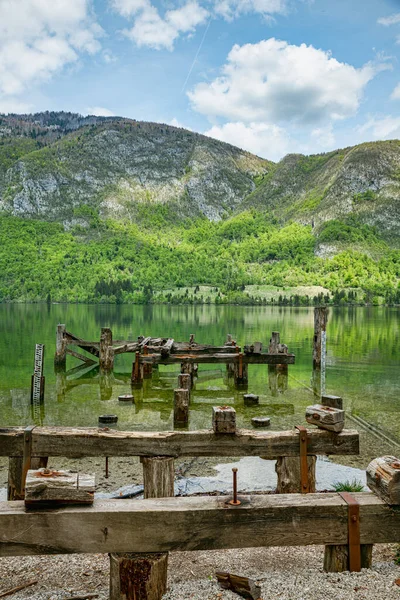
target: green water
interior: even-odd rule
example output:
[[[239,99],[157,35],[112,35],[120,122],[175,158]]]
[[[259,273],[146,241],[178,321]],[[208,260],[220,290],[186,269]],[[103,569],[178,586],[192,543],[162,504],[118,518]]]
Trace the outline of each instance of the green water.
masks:
[[[249,391],[260,395],[260,405],[255,407],[243,407],[243,392],[234,389],[232,380],[227,378],[225,366],[200,365],[191,404],[189,429],[211,427],[211,405],[229,403],[236,407],[239,426],[249,427],[251,416],[271,416],[271,429],[281,429],[304,423],[304,408],[315,400],[311,389],[312,364],[313,309],[288,307],[190,306],[166,306],[0,305],[0,426],[35,424],[49,425],[97,426],[98,416],[105,413],[118,414],[118,429],[155,430],[173,430],[172,398],[177,382],[178,366],[160,367],[141,389],[134,389],[135,404],[128,406],[118,402],[118,395],[130,392],[131,353],[116,357],[114,375],[101,379],[97,368],[65,376],[54,372],[55,330],[58,322],[66,323],[67,330],[85,339],[99,340],[101,327],[112,327],[114,339],[136,339],[137,335],[173,337],[177,341],[187,341],[193,332],[198,343],[223,344],[227,333],[231,333],[240,345],[254,341],[262,341],[265,347],[272,331],[280,331],[282,340],[296,356],[296,365],[290,366],[287,382],[282,376],[278,383],[268,376],[268,366],[249,366]],[[327,332],[327,356],[326,393],[342,396],[350,419],[347,425],[354,427],[353,415],[395,441],[400,442],[400,310],[395,308],[330,308]],[[33,409],[30,404],[30,388],[35,343],[45,343],[45,401],[41,409]],[[81,364],[74,358],[68,357],[67,370]]]

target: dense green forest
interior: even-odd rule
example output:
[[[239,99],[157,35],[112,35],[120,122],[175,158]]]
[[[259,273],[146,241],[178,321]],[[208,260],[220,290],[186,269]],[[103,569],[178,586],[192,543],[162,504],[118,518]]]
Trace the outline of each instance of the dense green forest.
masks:
[[[400,251],[388,247],[374,227],[360,224],[353,215],[345,221],[333,220],[326,223],[316,235],[311,226],[290,222],[283,226],[263,212],[250,210],[222,221],[212,222],[204,218],[177,224],[171,221],[162,206],[143,209],[140,224],[126,224],[112,220],[102,220],[92,208],[79,207],[79,216],[86,219],[86,226],[78,225],[66,232],[61,224],[8,216],[0,216],[0,302],[47,302],[142,303],[159,302],[182,303],[242,303],[249,304],[272,303],[302,305],[321,302],[334,303],[400,303]],[[340,251],[331,258],[319,258],[314,252],[322,242],[335,244]],[[312,286],[320,286],[316,292]]]

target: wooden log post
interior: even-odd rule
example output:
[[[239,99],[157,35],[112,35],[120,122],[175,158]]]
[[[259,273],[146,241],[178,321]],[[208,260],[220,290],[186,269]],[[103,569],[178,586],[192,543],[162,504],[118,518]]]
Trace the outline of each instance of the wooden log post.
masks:
[[[185,362],[181,362],[181,374],[189,374],[191,378],[192,385],[193,387],[194,375],[194,365],[193,363],[184,361]]]
[[[145,363],[143,366],[143,378],[146,379],[151,379],[152,377],[153,365],[149,363]],[[148,355],[148,347],[146,344],[143,348],[143,355]]]
[[[189,390],[185,389],[175,389],[174,392],[174,425],[187,425],[189,417]]]
[[[226,364],[226,368],[227,376],[229,377],[233,377],[234,375],[234,363],[228,363]],[[227,337],[224,345],[226,346],[230,346],[230,347],[235,344],[232,334],[227,334]]]
[[[136,553],[124,554],[116,553],[110,554],[110,600],[160,600],[166,591],[167,583],[168,552],[155,554],[151,553],[140,554]],[[142,457],[141,462],[143,466],[144,488],[144,499],[154,498],[174,497],[174,457],[159,457]]]
[[[54,365],[56,369],[61,369],[65,370],[66,368],[67,344],[65,336],[66,328],[65,324],[58,324],[56,332],[56,350],[54,358]]]
[[[113,370],[114,364],[114,349],[112,345],[112,330],[109,328],[102,328],[101,333],[99,349],[99,364],[101,369],[105,371],[109,371]]]
[[[280,343],[280,333],[278,332],[272,332],[269,345],[268,352],[268,353],[273,354],[277,354]]]
[[[367,485],[373,492],[389,505],[400,505],[400,460],[393,456],[384,456],[375,459],[367,466]]]
[[[189,401],[190,399],[190,395],[191,389],[193,384],[192,379],[190,374],[182,373],[178,375],[178,389],[187,389],[189,392]]]
[[[328,572],[337,573],[349,570],[349,550],[347,545],[326,545],[324,555],[324,571]],[[373,544],[361,544],[361,568],[371,568],[372,564],[372,556]]]
[[[277,474],[277,493],[302,493],[301,478],[301,474],[300,457],[290,457],[286,456],[277,458],[275,469]],[[311,455],[307,456],[309,490],[311,494],[315,492],[316,477],[315,473],[316,461],[316,456]]]
[[[337,433],[341,432],[343,430],[345,421],[345,411],[320,404],[317,404],[306,407],[306,421],[311,424],[316,425],[320,428]]]
[[[7,501],[24,500],[25,496],[24,487],[25,487],[23,463],[23,456],[9,456],[9,463],[8,476],[7,497]],[[48,457],[32,457],[30,461],[30,468],[34,469],[47,468]]]
[[[313,368],[321,369],[325,362],[324,348],[326,350],[326,330],[328,314],[328,310],[327,307],[315,307],[314,312],[314,327],[313,350]]]
[[[131,383],[137,385],[142,385],[143,381],[143,364],[140,363],[140,352],[136,350],[135,356],[135,360],[132,365]]]
[[[219,434],[236,434],[236,413],[235,409],[229,406],[220,406],[218,407],[213,407],[212,424],[214,433]]]
[[[235,386],[239,387],[247,387],[248,383],[248,364],[243,362],[243,353],[239,353],[238,360],[234,364],[234,382]]]

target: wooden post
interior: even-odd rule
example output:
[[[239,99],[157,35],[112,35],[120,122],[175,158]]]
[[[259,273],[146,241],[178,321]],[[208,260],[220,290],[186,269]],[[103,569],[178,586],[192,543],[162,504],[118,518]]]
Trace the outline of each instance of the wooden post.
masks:
[[[144,363],[146,364],[143,364],[143,378],[146,379],[151,379],[152,377],[152,372],[153,368],[152,364],[148,363]],[[143,348],[143,355],[148,355],[148,348],[146,344]]]
[[[194,373],[194,365],[193,363],[185,362],[181,362],[181,374],[189,374],[191,378],[192,385],[193,387]]]
[[[189,401],[190,399],[190,393],[192,386],[193,382],[190,374],[182,373],[178,375],[178,388],[181,389],[187,389],[189,392]]]
[[[326,327],[327,323],[328,311],[327,307],[315,307],[314,312],[314,329],[313,352],[313,368],[321,368],[324,363],[325,365],[325,357],[323,351],[323,345],[326,349]]]
[[[278,457],[275,468],[277,475],[277,493],[302,493],[301,484],[300,457],[289,457]],[[309,492],[314,494],[315,490],[316,476],[315,477],[316,456],[307,456]]]
[[[144,498],[153,498],[174,497],[174,458],[160,456],[158,457],[141,457],[141,462],[143,466],[144,488]]]
[[[277,354],[280,343],[280,333],[278,332],[272,332],[269,345],[268,353],[273,354]]]
[[[128,554],[112,553],[110,557],[110,600],[160,600],[166,592],[167,584],[168,553],[150,553],[142,554],[134,553]],[[151,498],[174,497],[174,457],[141,457],[143,467],[144,485],[144,498]]]
[[[66,357],[67,343],[65,337],[66,328],[65,324],[58,324],[56,334],[56,350],[54,358],[54,367],[61,369],[66,369]]]
[[[110,400],[112,396],[113,384],[113,374],[108,371],[104,371],[100,370],[99,376],[100,396],[101,401],[105,401]]]
[[[236,410],[229,406],[220,406],[218,407],[213,407],[212,424],[214,433],[219,434],[236,434]]]
[[[234,364],[234,380],[235,386],[240,386],[247,387],[248,383],[248,364],[243,363],[243,354],[239,352],[239,358]]]
[[[332,572],[336,573],[350,570],[349,569],[349,554],[347,545],[325,545],[324,562],[324,570],[327,572]],[[372,564],[372,556],[373,544],[361,544],[361,568],[371,568]]]
[[[175,389],[174,392],[174,425],[187,425],[189,416],[189,390],[185,389]]]
[[[110,600],[161,600],[167,589],[167,577],[168,553],[156,553],[138,554],[134,553],[120,554],[110,554]]]
[[[143,366],[140,362],[140,352],[137,351],[135,354],[135,361],[134,361],[132,366],[131,383],[141,385],[143,382]]]
[[[113,370],[114,364],[114,350],[112,344],[112,332],[110,328],[102,328],[101,333],[99,351],[99,364],[101,369],[107,371]]]

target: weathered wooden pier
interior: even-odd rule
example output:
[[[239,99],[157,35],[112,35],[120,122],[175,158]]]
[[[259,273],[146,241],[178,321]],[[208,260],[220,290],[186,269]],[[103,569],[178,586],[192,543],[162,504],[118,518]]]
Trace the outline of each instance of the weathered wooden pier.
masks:
[[[245,346],[243,352],[229,334],[224,345],[218,346],[195,343],[193,333],[189,342],[178,342],[171,338],[156,338],[139,336],[137,341],[113,340],[111,328],[101,328],[100,341],[87,341],[67,331],[65,325],[61,324],[57,327],[56,341],[55,368],[64,370],[66,366],[66,356],[70,355],[82,361],[86,365],[92,365],[97,362],[89,357],[71,349],[71,347],[78,347],[98,359],[100,369],[105,372],[113,371],[115,356],[126,353],[135,353],[135,358],[132,367],[132,383],[140,385],[146,377],[151,377],[152,369],[160,365],[181,364],[181,372],[193,375],[199,364],[226,364],[229,372],[233,374],[235,384],[246,386],[248,382],[248,364],[265,364],[271,366],[286,366],[295,362],[295,356],[289,353],[286,345],[280,343],[279,333],[273,332],[267,352],[262,352],[262,343],[258,342]]]

